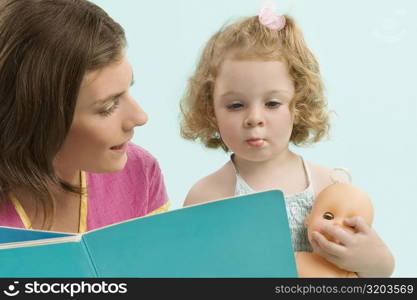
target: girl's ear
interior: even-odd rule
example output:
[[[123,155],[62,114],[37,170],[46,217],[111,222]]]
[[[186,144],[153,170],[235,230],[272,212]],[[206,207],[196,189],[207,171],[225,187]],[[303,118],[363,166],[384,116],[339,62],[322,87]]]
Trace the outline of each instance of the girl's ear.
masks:
[[[217,128],[217,119],[214,113],[211,117],[212,121],[216,126]]]
[[[292,115],[293,125],[297,125],[299,122],[299,114],[296,110],[295,107],[293,107],[291,113]]]
[[[216,130],[218,130],[217,121],[216,116],[214,114],[214,113],[210,116],[209,117],[210,126]]]

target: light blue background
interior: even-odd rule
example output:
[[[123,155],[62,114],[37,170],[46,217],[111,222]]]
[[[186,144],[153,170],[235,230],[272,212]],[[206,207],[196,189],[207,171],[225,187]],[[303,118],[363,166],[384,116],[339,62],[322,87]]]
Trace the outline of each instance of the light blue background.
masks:
[[[353,175],[353,183],[366,190],[374,201],[375,211],[374,227],[394,253],[397,265],[393,277],[417,277],[417,215],[417,175],[417,120],[416,87],[417,53],[417,3],[413,0],[384,1],[380,0],[351,0],[347,1],[321,0],[282,0],[277,3],[284,12],[295,17],[303,31],[307,42],[320,61],[330,109],[336,110],[337,115],[333,116],[330,140],[307,148],[294,149],[308,160],[329,167],[348,167]],[[134,142],[146,148],[158,159],[164,174],[172,209],[180,208],[188,190],[195,181],[219,168],[229,158],[220,150],[208,150],[196,143],[183,140],[179,134],[179,101],[205,41],[224,24],[240,17],[257,14],[261,0],[188,0],[132,1],[96,0],[109,14],[125,28],[128,40],[128,56],[135,72],[135,84],[132,88],[132,93],[148,114],[150,119],[147,125],[136,129]]]

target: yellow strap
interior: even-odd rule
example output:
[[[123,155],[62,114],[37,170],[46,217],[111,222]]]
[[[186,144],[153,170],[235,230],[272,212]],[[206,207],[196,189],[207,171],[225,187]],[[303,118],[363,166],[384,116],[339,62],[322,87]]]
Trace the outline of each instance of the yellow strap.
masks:
[[[148,213],[146,216],[148,216],[160,213],[165,212],[167,211],[169,206],[169,202],[167,202],[160,207]]]
[[[12,192],[9,192],[9,197],[11,200],[25,228],[26,229],[32,229],[32,226],[30,220],[22,206],[19,201],[16,197]]]
[[[80,202],[80,212],[79,229],[79,233],[83,233],[86,232],[87,228],[87,203],[88,195],[87,190],[86,173],[83,171],[81,171],[80,174],[81,189]]]
[[[81,171],[80,174],[81,189],[82,193],[80,197],[80,210],[79,229],[79,233],[84,233],[87,228],[87,203],[88,197],[87,188],[86,175],[84,171]],[[31,221],[30,220],[21,204],[15,195],[10,191],[9,196],[10,200],[11,198],[12,203],[20,218],[26,230],[27,229],[32,229]]]

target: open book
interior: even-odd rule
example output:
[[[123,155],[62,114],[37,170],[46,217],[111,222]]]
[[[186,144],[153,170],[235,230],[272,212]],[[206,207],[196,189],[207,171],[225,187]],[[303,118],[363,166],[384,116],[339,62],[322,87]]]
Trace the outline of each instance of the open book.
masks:
[[[71,234],[0,227],[0,277],[293,277],[297,276],[293,251],[283,194],[279,191],[275,190],[230,198],[170,211],[156,215],[132,219],[81,234]]]

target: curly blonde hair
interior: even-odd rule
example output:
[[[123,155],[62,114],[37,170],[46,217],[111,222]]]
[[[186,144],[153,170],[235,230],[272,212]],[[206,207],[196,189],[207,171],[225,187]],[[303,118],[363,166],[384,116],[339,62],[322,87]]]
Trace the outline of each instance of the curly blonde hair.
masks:
[[[267,61],[272,61],[276,60],[285,62],[288,66],[289,73],[294,83],[295,93],[290,105],[290,109],[294,115],[294,124],[290,140],[295,145],[307,145],[317,142],[327,135],[329,128],[329,115],[318,63],[315,57],[306,44],[301,32],[291,17],[285,14],[286,23],[285,27],[279,31],[270,29],[260,23],[257,16],[249,17],[228,26],[222,29],[211,37],[204,49],[194,74],[189,79],[187,89],[180,103],[181,117],[181,134],[183,138],[193,140],[200,139],[205,146],[211,148],[222,147],[226,152],[228,149],[221,139],[214,135],[218,130],[214,117],[213,96],[215,81],[222,63],[227,57],[239,60],[250,59],[259,59]]]

